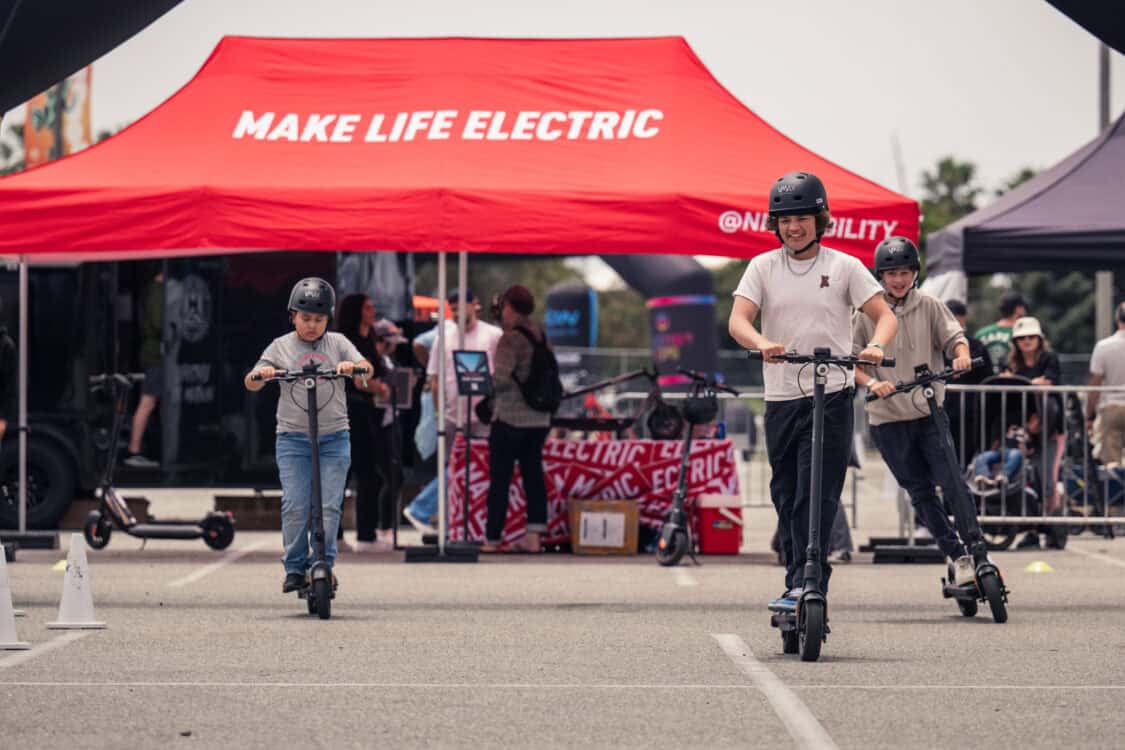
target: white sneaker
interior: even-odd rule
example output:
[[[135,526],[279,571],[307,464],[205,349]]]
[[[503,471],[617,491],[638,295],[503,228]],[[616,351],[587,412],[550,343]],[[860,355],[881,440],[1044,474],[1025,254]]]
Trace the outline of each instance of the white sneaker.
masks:
[[[393,544],[382,540],[374,541],[357,541],[354,546],[354,551],[358,553],[383,553],[393,550]]]
[[[969,585],[975,585],[976,580],[975,571],[975,566],[972,557],[968,555],[963,555],[954,562],[954,585],[959,587]]]
[[[915,540],[932,540],[933,538],[932,534],[926,526],[918,525],[915,532]]]
[[[424,534],[431,534],[436,533],[436,529],[431,525],[423,521],[412,514],[409,508],[405,508],[403,512],[406,518],[415,529]]]
[[[160,463],[139,453],[130,455],[123,461],[124,465],[135,468],[158,468]]]

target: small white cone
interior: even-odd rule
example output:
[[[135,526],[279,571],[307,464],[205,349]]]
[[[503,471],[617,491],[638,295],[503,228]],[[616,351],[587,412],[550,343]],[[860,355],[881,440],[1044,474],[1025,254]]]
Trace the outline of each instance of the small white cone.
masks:
[[[30,644],[18,640],[14,619],[15,615],[12,606],[12,601],[5,557],[0,552],[0,650],[25,650],[30,648]]]
[[[105,622],[96,621],[84,538],[81,533],[73,533],[69,546],[62,594],[57,621],[48,623],[47,629],[105,629]]]

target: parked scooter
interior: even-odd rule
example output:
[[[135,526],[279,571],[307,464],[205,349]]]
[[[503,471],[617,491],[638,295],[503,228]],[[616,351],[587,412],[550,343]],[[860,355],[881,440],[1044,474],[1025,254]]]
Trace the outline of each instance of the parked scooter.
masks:
[[[683,405],[683,415],[687,422],[684,438],[678,482],[670,509],[662,526],[656,552],[657,562],[662,566],[669,567],[678,564],[686,553],[698,565],[695,555],[695,541],[684,508],[687,492],[687,480],[694,427],[712,422],[719,411],[716,391],[720,390],[738,396],[738,391],[721,384],[701,373],[680,368],[679,372],[691,378],[692,388]]]
[[[139,523],[114,485],[113,480],[120,444],[120,436],[129,394],[135,383],[143,381],[143,374],[108,373],[90,377],[91,392],[105,391],[111,396],[114,412],[105,468],[102,479],[96,491],[100,506],[88,514],[83,526],[84,539],[92,549],[102,549],[109,543],[114,527],[131,536],[143,539],[202,539],[211,549],[222,550],[231,544],[235,533],[233,516],[228,512],[209,512],[201,520],[160,520],[153,518],[145,523]]]
[[[868,363],[854,356],[833,356],[829,348],[816,348],[811,355],[790,352],[774,357],[787,363],[813,365],[814,402],[811,444],[811,454],[808,545],[805,558],[803,592],[794,606],[770,605],[771,625],[781,631],[784,654],[799,653],[801,661],[816,661],[828,634],[827,599],[822,589],[820,537],[819,521],[821,516],[822,497],[823,441],[826,385],[829,371],[832,366],[848,369]],[[747,352],[750,359],[761,361],[764,357],[760,350],[751,349]],[[894,358],[883,357],[883,366],[894,367]]]
[[[270,380],[285,382],[300,381],[300,386],[306,389],[310,444],[316,448],[311,451],[311,506],[308,530],[311,534],[315,559],[308,572],[307,584],[297,591],[299,598],[306,599],[309,615],[315,614],[321,619],[329,619],[331,615],[331,600],[335,598],[338,584],[326,559],[326,540],[323,519],[322,491],[320,465],[317,388],[318,380],[336,380],[368,375],[367,368],[355,367],[349,375],[338,374],[333,370],[320,368],[317,363],[311,362],[299,371],[278,370]]]
[[[962,615],[972,617],[978,613],[978,602],[988,602],[995,623],[1004,623],[1007,619],[1006,605],[1008,592],[998,569],[989,559],[987,545],[982,533],[974,506],[964,485],[959,483],[953,488],[943,488],[945,501],[953,516],[958,533],[974,562],[975,581],[961,586],[955,585],[953,565],[949,565],[946,579],[942,579],[942,593],[945,598],[954,598]],[[960,476],[960,471],[946,415],[941,405],[937,402],[935,389],[932,383],[952,379],[959,373],[950,368],[937,372],[930,371],[928,365],[915,366],[915,380],[898,383],[888,398],[901,393],[908,393],[920,387],[929,407],[929,417],[942,441],[943,454],[950,467],[950,476]],[[972,360],[973,367],[981,365],[981,358]],[[869,393],[867,400],[872,401],[879,397]]]

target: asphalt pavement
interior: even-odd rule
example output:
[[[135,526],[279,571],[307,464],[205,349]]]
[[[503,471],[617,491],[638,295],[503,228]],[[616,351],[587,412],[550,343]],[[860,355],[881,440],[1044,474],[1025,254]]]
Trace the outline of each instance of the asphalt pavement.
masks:
[[[0,652],[0,735],[3,748],[170,747],[739,747],[942,748],[965,745],[1027,748],[1120,747],[1125,674],[1125,542],[1075,536],[1064,551],[1013,551],[994,554],[1011,590],[1009,623],[994,624],[986,610],[969,620],[940,595],[941,565],[873,565],[865,554],[836,569],[828,609],[832,631],[819,662],[806,664],[782,654],[780,636],[769,627],[765,603],[781,590],[781,575],[766,547],[772,511],[750,510],[744,554],[666,570],[647,557],[601,559],[566,555],[489,557],[476,564],[403,564],[400,554],[343,554],[337,568],[342,583],[329,621],[315,619],[294,595],[281,595],[280,534],[242,531],[229,551],[214,553],[198,542],[149,542],[115,536],[106,550],[88,553],[90,583],[104,631],[47,631],[57,614],[64,573],[56,569],[66,550],[22,550],[8,569],[21,638],[34,646],[28,652]],[[864,496],[858,540],[894,525],[873,490]],[[1054,572],[1029,572],[1036,561],[1047,563]]]

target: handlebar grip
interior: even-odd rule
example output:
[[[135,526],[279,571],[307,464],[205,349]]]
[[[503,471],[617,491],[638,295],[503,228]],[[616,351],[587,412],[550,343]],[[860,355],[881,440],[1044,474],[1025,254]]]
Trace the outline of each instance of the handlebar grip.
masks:
[[[762,351],[757,349],[750,349],[747,351],[747,355],[750,360],[757,361],[761,361],[764,359]]]
[[[865,402],[869,403],[878,399],[879,397],[875,394],[868,392],[865,398]]]
[[[251,381],[262,381],[263,379],[262,375],[259,373],[253,373],[250,378]]]
[[[370,369],[363,367],[357,367],[359,366],[353,368],[351,375],[355,377],[362,377],[370,374]]]
[[[880,365],[882,367],[888,367],[892,368],[896,366],[896,362],[894,357],[887,357],[885,356],[882,361]]]

